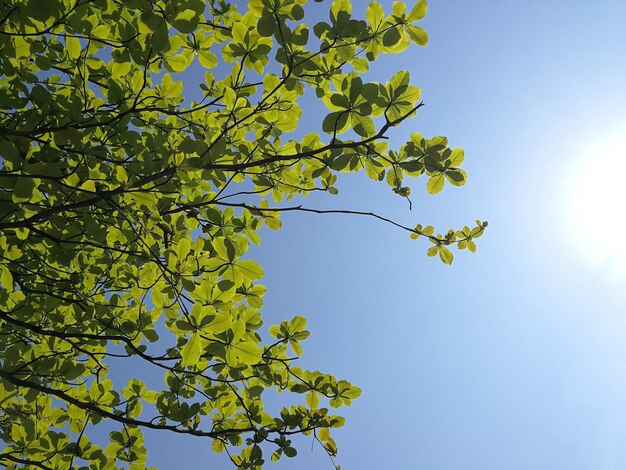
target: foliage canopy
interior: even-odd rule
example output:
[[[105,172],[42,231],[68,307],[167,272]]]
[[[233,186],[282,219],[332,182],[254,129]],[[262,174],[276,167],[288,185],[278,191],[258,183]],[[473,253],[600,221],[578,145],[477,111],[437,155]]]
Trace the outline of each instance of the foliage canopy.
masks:
[[[290,436],[298,434],[312,435],[332,457],[337,449],[329,431],[345,422],[328,409],[349,405],[361,392],[355,385],[318,371],[303,370],[294,363],[309,332],[300,315],[269,328],[270,341],[262,339],[263,268],[245,256],[249,243],[260,244],[260,228],[279,229],[281,211],[308,209],[278,203],[317,190],[335,194],[338,173],[364,170],[371,179],[386,182],[400,197],[410,196],[404,178],[426,175],[428,193],[439,193],[446,183],[464,185],[463,150],[449,148],[446,138],[415,135],[395,150],[386,142],[386,131],[414,115],[421,106],[420,91],[401,70],[383,84],[364,80],[371,61],[427,42],[427,33],[415,24],[427,13],[425,0],[409,8],[397,1],[389,15],[374,1],[367,8],[364,20],[353,19],[350,0],[332,1],[329,19],[311,26],[304,22],[306,0],[249,0],[247,8],[220,0],[5,0],[0,7],[0,436],[6,446],[0,453],[0,464],[10,468],[145,468],[147,459],[141,430],[147,428],[212,439],[213,450],[226,453],[239,468],[259,468],[270,453],[272,460],[297,455]],[[428,254],[451,264],[452,246],[473,251],[486,223],[436,236],[432,226],[410,228],[391,223],[431,242]],[[302,117],[301,103],[306,92],[328,110],[319,133],[311,132],[298,139],[291,137]],[[123,383],[109,372],[112,361],[127,363],[126,369],[159,371],[164,385],[149,385],[136,378]],[[206,69],[198,92],[183,94],[183,74],[188,67]],[[274,414],[263,407],[271,392],[285,390],[289,402]],[[105,439],[93,429],[104,419],[116,427]]]

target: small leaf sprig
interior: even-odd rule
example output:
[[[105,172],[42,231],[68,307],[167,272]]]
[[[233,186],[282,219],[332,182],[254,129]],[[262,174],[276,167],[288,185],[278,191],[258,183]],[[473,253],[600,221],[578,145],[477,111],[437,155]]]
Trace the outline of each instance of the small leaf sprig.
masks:
[[[448,265],[453,264],[454,256],[449,246],[456,245],[459,250],[463,250],[467,249],[473,253],[477,248],[474,240],[481,237],[488,226],[488,222],[484,221],[476,220],[476,226],[472,228],[465,226],[461,229],[456,231],[451,229],[444,235],[438,234],[434,235],[435,229],[431,224],[424,227],[420,224],[416,225],[410,236],[413,239],[417,239],[421,236],[426,237],[433,245],[427,251],[427,255],[431,257],[439,256],[442,262]]]

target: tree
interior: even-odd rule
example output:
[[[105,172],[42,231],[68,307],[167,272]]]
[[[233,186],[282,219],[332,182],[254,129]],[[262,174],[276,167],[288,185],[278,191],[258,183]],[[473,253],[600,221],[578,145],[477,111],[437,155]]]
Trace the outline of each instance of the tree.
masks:
[[[245,256],[249,243],[260,244],[260,228],[279,229],[283,211],[317,211],[280,202],[318,190],[334,194],[338,173],[364,170],[372,180],[385,181],[400,197],[410,197],[403,178],[427,175],[427,192],[438,193],[446,183],[464,185],[463,150],[449,148],[445,137],[425,138],[418,134],[393,150],[385,139],[388,130],[416,114],[423,104],[406,71],[394,74],[385,84],[363,80],[369,64],[384,54],[402,52],[412,42],[425,46],[428,34],[415,24],[427,13],[424,0],[409,9],[399,1],[388,16],[375,1],[367,7],[365,20],[353,19],[349,0],[334,0],[328,21],[309,27],[303,20],[306,0],[250,0],[247,9],[219,0],[4,0],[0,5],[0,433],[6,447],[0,453],[0,463],[9,468],[145,468],[146,458],[142,428],[212,439],[213,450],[226,453],[239,468],[259,468],[270,451],[272,460],[297,455],[290,436],[309,434],[333,457],[337,450],[329,431],[345,422],[327,409],[349,405],[360,393],[359,388],[329,374],[301,369],[295,363],[309,334],[300,315],[269,328],[270,340],[262,338],[263,269]],[[453,246],[475,250],[474,239],[482,235],[486,223],[440,235],[431,226],[408,228],[376,214],[336,211],[379,218],[430,242],[429,254],[451,264]],[[299,103],[315,101],[310,91],[328,110],[321,131],[294,138],[302,113]],[[161,371],[166,385],[159,390],[135,378],[123,384],[109,374],[111,361],[124,361],[140,375],[148,368]],[[206,69],[199,93],[184,95],[181,73],[190,66]],[[276,416],[264,411],[264,397],[285,389],[288,402]],[[117,426],[105,443],[89,438],[102,420]]]

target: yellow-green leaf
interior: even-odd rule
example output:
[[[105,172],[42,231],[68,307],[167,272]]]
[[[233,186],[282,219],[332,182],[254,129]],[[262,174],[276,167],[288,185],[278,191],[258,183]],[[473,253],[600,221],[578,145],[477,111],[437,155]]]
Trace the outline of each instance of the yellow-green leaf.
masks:
[[[187,343],[182,347],[181,354],[182,358],[181,365],[185,367],[196,364],[200,358],[203,352],[204,341],[199,334],[194,332],[190,337]]]
[[[421,20],[426,14],[428,9],[428,5],[426,0],[418,0],[417,2],[406,17],[407,21],[411,22],[415,22]]]
[[[437,255],[440,249],[440,246],[438,245],[434,245],[427,250],[427,254],[429,257],[433,257]]]
[[[241,272],[245,279],[252,281],[260,279],[263,277],[264,273],[262,268],[259,264],[252,260],[239,260],[236,264],[237,269]]]
[[[213,69],[219,63],[215,54],[208,50],[198,50],[197,53],[200,64],[204,67],[208,69]]]
[[[9,292],[13,292],[13,278],[11,273],[8,268],[4,266],[0,266],[0,284]]]
[[[446,264],[448,265],[452,264],[453,260],[453,254],[447,247],[443,246],[441,246],[439,252],[439,256],[442,261]]]
[[[451,149],[451,153],[449,159],[451,168],[452,167],[459,167],[464,161],[464,150],[461,148],[454,148],[456,149]]]
[[[70,58],[72,59],[76,59],[80,56],[81,50],[81,45],[79,39],[75,37],[71,36],[66,36],[66,49]]]
[[[230,345],[227,354],[227,360],[229,364],[236,365],[240,364],[253,365],[261,361],[262,354],[263,350],[253,341],[245,341]]]
[[[317,393],[313,391],[312,391],[307,394],[306,399],[307,404],[313,409],[317,409],[319,406],[320,401]]]
[[[427,190],[429,194],[435,194],[439,193],[443,189],[445,182],[445,177],[443,173],[439,173],[430,177],[427,183]]]
[[[378,27],[384,18],[384,11],[382,7],[378,2],[372,1],[367,8],[366,13],[366,18],[370,26],[376,31]]]
[[[162,98],[168,98],[170,99],[175,98],[179,98],[182,94],[183,86],[182,81],[173,81],[171,74],[165,74],[162,81],[161,85],[160,94]]]
[[[40,182],[40,180],[35,178],[21,177],[16,180],[15,187],[11,195],[13,202],[18,203],[28,201],[33,197],[34,193]]]
[[[151,208],[155,206],[158,200],[155,194],[151,192],[143,191],[137,191],[129,193],[130,198],[135,202],[140,205],[149,208]]]

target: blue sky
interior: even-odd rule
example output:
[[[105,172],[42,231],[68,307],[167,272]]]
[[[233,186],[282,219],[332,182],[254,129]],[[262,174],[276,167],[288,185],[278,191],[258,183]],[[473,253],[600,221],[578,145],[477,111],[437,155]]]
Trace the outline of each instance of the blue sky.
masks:
[[[398,146],[412,132],[449,137],[452,146],[464,147],[469,181],[465,188],[446,187],[441,195],[426,195],[424,180],[411,181],[413,211],[383,183],[376,184],[360,174],[340,177],[338,196],[310,196],[305,202],[306,207],[372,210],[406,225],[432,224],[443,230],[470,224],[478,218],[491,224],[475,255],[458,254],[451,268],[425,256],[426,245],[389,226],[371,219],[335,215],[285,214],[281,232],[265,232],[262,245],[250,254],[265,268],[268,293],[263,314],[267,324],[299,314],[307,317],[312,335],[305,343],[302,365],[330,372],[362,387],[363,395],[345,414],[349,422],[335,434],[340,450],[337,462],[345,469],[413,468],[434,470],[477,469],[613,470],[626,468],[626,265],[622,235],[597,226],[598,238],[623,258],[621,266],[581,241],[584,222],[572,223],[573,205],[583,188],[571,184],[573,169],[584,172],[602,160],[603,142],[626,128],[626,5],[623,0],[575,1],[432,1],[423,25],[430,34],[430,45],[381,59],[368,76],[373,80],[386,80],[397,70],[408,69],[427,106],[412,120],[390,134]],[[164,469],[184,467],[188,470],[230,467],[226,459],[211,454],[209,442],[147,434],[150,462]],[[299,444],[299,455],[267,468],[329,469],[333,467],[322,450],[306,440]],[[300,127],[315,130],[321,126],[312,112]],[[355,13],[364,11],[367,2],[355,1]],[[615,218],[624,219],[623,207],[616,205]]]

